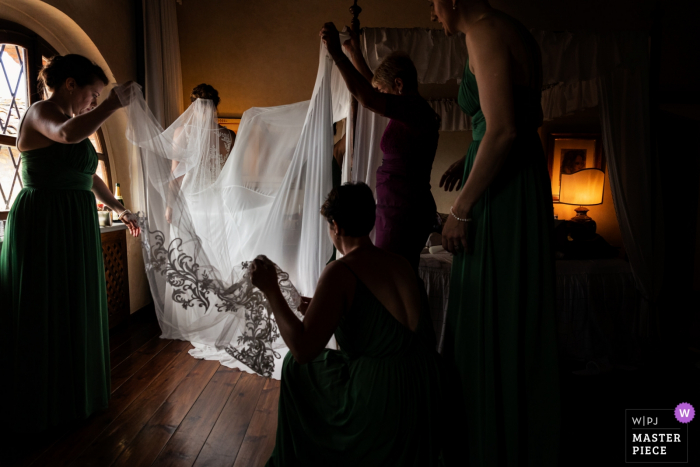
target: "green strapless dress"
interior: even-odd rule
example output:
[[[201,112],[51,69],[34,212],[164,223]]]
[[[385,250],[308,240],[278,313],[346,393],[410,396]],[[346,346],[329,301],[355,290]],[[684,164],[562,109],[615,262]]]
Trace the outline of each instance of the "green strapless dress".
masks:
[[[89,139],[76,144],[54,144],[48,147],[21,153],[23,186],[8,215],[4,244],[0,256],[0,321],[2,328],[4,384],[4,422],[18,431],[40,431],[49,427],[89,416],[94,411],[107,406],[110,394],[109,338],[106,287],[95,197],[91,190],[98,159]]]
[[[448,408],[443,397],[443,370],[437,353],[432,323],[427,313],[422,315],[418,329],[413,332],[395,319],[358,278],[352,307],[343,316],[335,334],[341,350],[325,350],[312,362],[302,365],[297,363],[290,353],[286,356],[282,372],[276,445],[267,466],[370,467],[428,467],[438,465],[442,441],[443,415]]]
[[[514,91],[518,136],[502,170],[473,208],[470,226],[470,254],[456,254],[453,261],[444,350],[448,371],[457,377],[457,386],[463,405],[454,426],[465,428],[461,434],[455,433],[456,440],[466,438],[469,466],[510,466],[523,465],[543,467],[556,465],[558,453],[559,409],[558,368],[554,300],[553,210],[549,175],[537,129],[541,121],[540,92],[517,87]],[[458,101],[464,112],[472,116],[473,140],[466,157],[464,180],[468,178],[487,125],[480,106],[476,80],[467,63],[459,91]],[[456,455],[466,457],[463,450]]]

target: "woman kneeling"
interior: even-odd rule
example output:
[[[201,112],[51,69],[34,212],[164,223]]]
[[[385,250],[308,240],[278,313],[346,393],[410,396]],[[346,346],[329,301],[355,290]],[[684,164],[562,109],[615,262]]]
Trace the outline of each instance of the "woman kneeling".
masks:
[[[407,260],[397,255],[375,247],[368,236],[375,223],[375,201],[370,188],[363,184],[347,184],[331,191],[321,211],[328,221],[332,241],[344,257],[328,265],[319,280],[315,295],[306,308],[304,321],[299,321],[290,309],[280,291],[274,264],[264,256],[257,257],[251,269],[253,282],[268,298],[283,338],[290,349],[283,365],[276,446],[267,466],[430,466],[438,464],[443,392],[443,375],[422,287]],[[334,333],[341,350],[332,350],[323,348]]]

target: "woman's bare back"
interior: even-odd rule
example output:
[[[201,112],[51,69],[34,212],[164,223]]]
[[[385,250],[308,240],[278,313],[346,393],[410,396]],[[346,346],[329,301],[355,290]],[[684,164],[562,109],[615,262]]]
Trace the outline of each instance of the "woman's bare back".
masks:
[[[417,329],[423,306],[423,298],[421,292],[423,285],[419,283],[419,279],[410,265],[403,257],[373,246],[355,250],[340,260],[350,267],[357,277],[397,320],[412,331]]]

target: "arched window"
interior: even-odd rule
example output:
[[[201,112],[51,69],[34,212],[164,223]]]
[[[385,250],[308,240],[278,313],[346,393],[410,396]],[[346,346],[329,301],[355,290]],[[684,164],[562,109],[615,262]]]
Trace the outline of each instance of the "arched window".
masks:
[[[47,58],[56,54],[55,50],[45,41],[34,32],[20,25],[0,19],[0,220],[4,220],[17,195],[22,188],[22,182],[20,177],[21,163],[19,152],[16,147],[16,138],[20,119],[31,104],[46,97],[38,89],[37,83],[38,75]],[[111,186],[109,164],[101,129],[89,138],[97,151],[100,160],[97,173],[107,185]]]

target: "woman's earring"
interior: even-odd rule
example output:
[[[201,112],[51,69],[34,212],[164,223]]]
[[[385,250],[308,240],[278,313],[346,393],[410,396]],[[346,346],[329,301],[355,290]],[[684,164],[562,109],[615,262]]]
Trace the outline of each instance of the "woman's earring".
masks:
[[[456,10],[456,3],[457,2],[453,3],[453,10]]]

